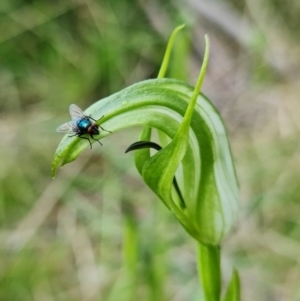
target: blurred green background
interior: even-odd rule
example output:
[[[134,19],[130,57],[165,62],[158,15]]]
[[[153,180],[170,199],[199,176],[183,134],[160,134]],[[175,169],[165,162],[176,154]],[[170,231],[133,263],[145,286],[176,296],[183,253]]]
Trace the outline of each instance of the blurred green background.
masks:
[[[184,22],[187,26],[177,37],[168,76],[182,79],[193,85],[200,69],[204,47],[204,34],[208,32],[211,42],[210,62],[203,90],[220,111],[228,130],[241,189],[240,213],[234,229],[224,242],[222,262],[224,283],[228,283],[233,265],[240,271],[243,300],[300,300],[300,186],[299,119],[300,71],[300,1],[218,0],[147,1],[57,0],[1,0],[0,5],[0,131],[1,135],[0,160],[0,301],[69,301],[186,300],[202,300],[195,263],[195,244],[184,232],[168,211],[142,182],[134,166],[133,154],[124,154],[125,148],[138,139],[139,129],[132,129],[114,134],[102,140],[104,147],[94,144],[93,151],[87,149],[78,160],[60,170],[56,179],[52,181],[50,171],[53,154],[62,137],[55,132],[56,127],[70,119],[68,108],[71,103],[76,103],[83,109],[98,100],[136,82],[157,76],[168,38],[174,28]]]

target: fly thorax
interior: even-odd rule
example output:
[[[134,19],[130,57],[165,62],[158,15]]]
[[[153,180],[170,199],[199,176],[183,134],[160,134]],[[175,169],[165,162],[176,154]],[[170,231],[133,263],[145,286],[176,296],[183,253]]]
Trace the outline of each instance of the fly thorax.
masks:
[[[90,120],[88,119],[82,119],[77,121],[77,126],[80,132],[83,134],[87,132],[89,128],[92,124]]]

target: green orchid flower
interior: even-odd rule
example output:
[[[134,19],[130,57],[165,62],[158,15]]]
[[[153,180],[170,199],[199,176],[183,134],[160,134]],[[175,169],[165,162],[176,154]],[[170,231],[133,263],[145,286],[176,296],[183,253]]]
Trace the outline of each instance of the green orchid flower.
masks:
[[[103,99],[95,103],[85,110],[85,114],[96,120],[98,125],[110,131],[101,131],[95,138],[99,139],[130,127],[143,126],[139,141],[129,146],[128,151],[135,150],[135,164],[144,181],[174,215],[187,232],[191,236],[199,243],[199,268],[205,295],[207,300],[220,300],[220,245],[223,239],[229,232],[237,216],[238,202],[238,185],[229,143],[223,121],[218,112],[209,99],[200,92],[208,61],[209,43],[206,36],[206,48],[203,64],[195,88],[177,79],[163,78],[167,68],[171,50],[176,34],[182,27],[178,27],[171,36],[158,78],[137,83]],[[83,139],[66,135],[62,140],[55,153],[52,165],[52,174],[55,178],[58,167],[74,161],[85,148],[89,146],[88,142]],[[158,130],[162,146],[150,140],[153,129]],[[149,148],[154,148],[158,151],[151,157]],[[230,290],[235,292],[231,285]]]

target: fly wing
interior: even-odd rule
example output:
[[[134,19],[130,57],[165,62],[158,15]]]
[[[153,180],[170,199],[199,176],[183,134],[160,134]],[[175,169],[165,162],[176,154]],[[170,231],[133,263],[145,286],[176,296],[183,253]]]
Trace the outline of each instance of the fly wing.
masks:
[[[82,110],[76,105],[75,104],[71,104],[69,108],[69,110],[72,120],[75,121],[79,119],[85,118],[86,116]]]
[[[70,121],[68,122],[63,124],[59,126],[56,130],[58,133],[69,133],[74,132],[72,133],[76,132],[75,133],[77,132],[77,128],[76,124],[72,121]]]

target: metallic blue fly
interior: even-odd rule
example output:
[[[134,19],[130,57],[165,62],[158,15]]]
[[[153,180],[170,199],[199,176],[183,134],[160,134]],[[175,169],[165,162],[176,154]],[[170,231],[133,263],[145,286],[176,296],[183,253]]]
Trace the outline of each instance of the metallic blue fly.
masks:
[[[99,142],[101,146],[103,144],[98,140],[93,137],[93,135],[99,135],[99,127],[103,130],[109,132],[96,123],[99,120],[105,116],[103,116],[98,120],[96,120],[90,116],[85,115],[85,114],[77,105],[73,104],[71,104],[69,108],[69,110],[72,120],[59,126],[56,131],[59,133],[75,133],[72,135],[68,137],[78,136],[79,138],[88,140],[90,144],[90,148],[92,149],[92,145],[90,139],[90,138],[85,137],[81,137],[86,134],[90,135],[91,139],[92,139],[98,142]]]

